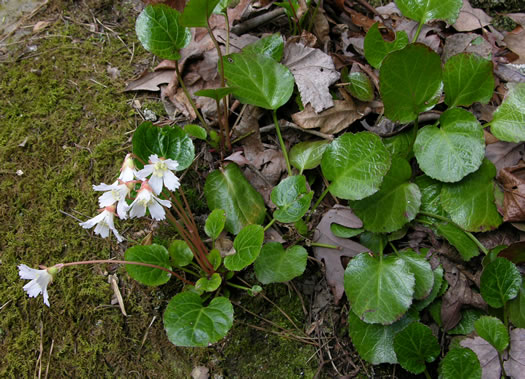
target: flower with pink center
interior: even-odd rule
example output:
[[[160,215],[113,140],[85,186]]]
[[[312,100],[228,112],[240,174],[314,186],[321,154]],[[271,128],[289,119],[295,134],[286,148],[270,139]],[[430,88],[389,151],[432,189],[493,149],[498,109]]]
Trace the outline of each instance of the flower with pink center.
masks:
[[[132,154],[127,154],[120,170],[121,172],[118,178],[124,182],[132,181],[135,177],[137,173],[135,164],[133,159]]]
[[[142,184],[135,199],[130,206],[130,217],[143,217],[146,213],[146,209],[148,209],[152,218],[159,221],[165,219],[165,211],[163,206],[168,208],[172,207],[170,201],[161,199],[154,195],[152,187],[149,184],[147,179]]]
[[[178,177],[171,171],[175,171],[179,166],[177,161],[170,159],[160,158],[155,154],[149,156],[149,160],[150,164],[145,165],[143,169],[137,172],[137,178],[144,179],[151,175],[149,179],[149,183],[156,195],[160,194],[164,185],[169,191],[174,191],[180,187],[180,183]]]
[[[123,238],[116,229],[114,225],[115,206],[111,205],[110,206],[106,206],[100,214],[85,222],[81,222],[79,225],[86,229],[91,228],[95,226],[94,232],[104,238],[107,238],[109,235],[109,231],[111,230],[119,242],[123,242]]]
[[[37,297],[41,292],[45,303],[50,308],[49,298],[47,290],[47,286],[50,284],[53,279],[53,276],[58,270],[54,267],[42,270],[33,269],[24,264],[18,265],[20,279],[31,280],[29,283],[25,284],[23,288],[27,293],[29,297]]]
[[[99,206],[102,208],[113,205],[117,202],[117,212],[118,216],[122,219],[127,219],[127,214],[128,206],[126,202],[126,197],[128,197],[131,190],[131,186],[124,182],[120,181],[117,181],[110,185],[103,183],[99,185],[94,185],[93,188],[96,191],[106,191],[99,198]]]

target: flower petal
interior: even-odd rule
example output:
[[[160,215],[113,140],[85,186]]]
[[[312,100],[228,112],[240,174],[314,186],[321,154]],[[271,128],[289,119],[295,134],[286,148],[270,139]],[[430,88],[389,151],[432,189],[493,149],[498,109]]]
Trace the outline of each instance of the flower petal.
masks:
[[[158,203],[155,201],[150,204],[148,208],[152,218],[159,221],[165,219],[165,211],[163,207]]]
[[[164,183],[165,187],[171,191],[174,191],[180,187],[180,183],[178,178],[177,177],[174,173],[170,171],[166,171],[164,175]]]
[[[153,173],[154,169],[154,164],[147,164],[149,165],[145,165],[143,169],[137,172],[136,175],[139,179],[143,180],[145,179]]]
[[[160,194],[162,190],[163,180],[163,178],[159,176],[155,175],[151,175],[153,176],[149,179],[149,183],[155,194]]]

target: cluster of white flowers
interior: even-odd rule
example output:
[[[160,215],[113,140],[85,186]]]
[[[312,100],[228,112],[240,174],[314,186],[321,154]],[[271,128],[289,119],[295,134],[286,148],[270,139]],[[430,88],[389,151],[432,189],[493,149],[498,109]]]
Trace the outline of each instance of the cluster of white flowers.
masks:
[[[19,275],[21,279],[30,280],[23,288],[27,293],[29,297],[37,297],[41,292],[43,295],[44,302],[48,307],[50,306],[48,293],[47,288],[48,284],[53,280],[53,276],[58,272],[58,267],[53,267],[42,270],[33,269],[24,264],[20,264],[18,267],[19,271]]]
[[[115,227],[114,222],[115,215],[122,219],[130,218],[145,216],[147,209],[154,220],[163,220],[167,216],[163,207],[171,208],[171,201],[158,198],[164,187],[173,192],[181,186],[178,177],[173,173],[180,166],[175,160],[160,158],[155,154],[149,156],[149,164],[145,165],[143,169],[137,172],[132,155],[128,154],[125,159],[118,179],[111,185],[103,183],[93,186],[94,191],[104,191],[98,200],[101,213],[89,220],[79,224],[86,229],[95,227],[94,232],[104,238],[108,237],[111,230],[120,243],[124,240]],[[134,200],[129,204],[127,200],[135,186],[140,181],[141,185]]]

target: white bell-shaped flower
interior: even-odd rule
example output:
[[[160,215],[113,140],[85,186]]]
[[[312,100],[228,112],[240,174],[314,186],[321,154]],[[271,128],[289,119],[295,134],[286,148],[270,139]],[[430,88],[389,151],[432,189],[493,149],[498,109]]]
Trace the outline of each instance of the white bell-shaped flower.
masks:
[[[106,206],[100,214],[85,222],[81,222],[79,225],[86,229],[91,228],[95,226],[94,232],[104,238],[107,238],[109,235],[109,231],[111,230],[119,242],[123,242],[123,238],[116,229],[114,225],[115,206],[111,205],[110,206]]]
[[[130,206],[130,212],[129,214],[131,218],[136,217],[143,217],[146,213],[146,209],[148,209],[152,218],[156,220],[161,220],[165,219],[165,211],[163,207],[171,208],[171,204],[169,200],[163,200],[154,195],[153,190],[147,180],[144,180],[139,190],[135,199]]]
[[[127,214],[128,206],[125,199],[129,196],[131,190],[130,186],[126,183],[121,181],[117,181],[110,185],[103,183],[99,185],[94,185],[93,188],[96,191],[106,191],[99,198],[99,206],[102,208],[113,205],[117,202],[117,212],[118,216],[122,219],[126,219],[128,217]]]
[[[121,172],[118,178],[124,182],[133,181],[137,173],[135,164],[133,159],[132,154],[127,154],[120,170]]]
[[[31,280],[31,281],[24,285],[23,289],[26,291],[29,297],[36,297],[42,293],[44,302],[50,308],[49,298],[48,294],[47,289],[48,284],[52,281],[53,275],[48,272],[48,270],[40,270],[31,268],[24,264],[18,266],[20,279]]]
[[[137,172],[137,177],[143,180],[147,178],[151,175],[148,182],[156,195],[160,194],[164,185],[169,191],[174,191],[180,187],[180,183],[178,177],[171,171],[175,171],[180,166],[176,160],[160,158],[155,154],[149,156],[149,160],[150,164],[145,165],[143,169]]]

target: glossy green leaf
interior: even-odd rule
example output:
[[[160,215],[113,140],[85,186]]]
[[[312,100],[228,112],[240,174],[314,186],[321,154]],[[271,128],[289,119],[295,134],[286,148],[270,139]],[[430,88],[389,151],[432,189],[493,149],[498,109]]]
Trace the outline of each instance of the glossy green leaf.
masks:
[[[180,20],[180,13],[176,10],[164,4],[147,5],[137,18],[135,28],[137,36],[139,40],[146,50],[164,59],[177,60],[181,57],[179,50],[188,45],[191,39],[191,34],[190,30],[182,26]]]
[[[188,124],[183,127],[183,128],[186,133],[191,137],[197,138],[202,140],[206,140],[207,138],[207,134],[206,130],[202,127],[198,125],[194,124]]]
[[[271,58],[277,62],[280,62],[283,56],[284,48],[284,42],[282,37],[278,32],[273,34],[265,37],[253,43],[248,45],[243,48],[243,53],[252,54],[259,54],[264,55]]]
[[[411,305],[414,292],[415,279],[408,266],[401,258],[394,256],[388,256],[381,259],[371,256],[367,253],[361,253],[352,259],[345,270],[344,279],[345,291],[353,311],[364,321],[368,323],[374,323],[391,324],[401,318]]]
[[[395,334],[401,331],[408,325],[418,319],[418,312],[409,312],[400,320],[390,325],[372,324],[363,322],[353,311],[349,311],[349,317],[348,321],[349,329],[349,334],[353,344],[361,357],[368,362],[374,364],[388,363],[395,364],[397,360],[393,345]]]
[[[172,265],[178,267],[183,267],[191,263],[194,257],[191,250],[185,241],[181,240],[174,240],[170,245],[168,250],[171,260]]]
[[[225,226],[226,220],[226,212],[222,209],[214,209],[210,214],[206,220],[204,229],[207,236],[215,240],[219,237],[220,234],[223,230]]]
[[[207,97],[215,100],[218,101],[225,97],[226,96],[234,92],[234,88],[230,87],[220,87],[222,88],[206,89],[200,90],[195,92],[195,95],[198,96]]]
[[[506,349],[509,344],[509,335],[507,329],[501,320],[495,317],[489,316],[482,316],[475,321],[474,326],[477,334],[491,344],[497,351],[501,352]]]
[[[209,261],[212,265],[215,270],[217,270],[221,264],[222,262],[222,257],[219,250],[217,249],[212,249],[209,253],[207,257]]]
[[[442,20],[446,21],[450,24],[454,24],[459,15],[459,13],[463,4],[462,0],[394,0],[397,6],[404,16],[422,24],[432,20]]]
[[[230,164],[224,168],[211,172],[206,179],[204,190],[209,210],[222,209],[226,212],[226,222],[225,227],[227,231],[233,234],[238,234],[243,227],[250,224],[259,224],[263,222],[266,210],[262,196],[258,193],[246,179],[237,165]]]
[[[412,221],[418,213],[421,202],[421,196],[418,185],[408,182],[411,176],[411,168],[409,164],[406,160],[399,158],[394,158],[390,169],[384,178],[383,182],[379,191],[371,196],[362,200],[350,202],[350,206],[355,213],[362,221],[366,230],[378,233],[388,233],[399,229],[408,222]]]
[[[442,301],[443,300],[439,299],[430,304],[428,308],[429,313],[432,318],[436,324],[440,327],[442,327],[443,323],[442,322],[441,315]]]
[[[414,310],[420,311],[424,309],[434,301],[438,296],[443,283],[443,268],[440,266],[433,270],[434,281],[432,289],[430,293],[427,297],[422,300],[415,302],[413,306]]]
[[[454,225],[449,223],[443,223],[437,225],[437,229],[439,234],[445,238],[446,238],[448,242],[456,248],[460,254],[463,260],[468,261],[475,256],[479,255],[479,250],[476,244],[465,232]]]
[[[414,299],[420,300],[429,296],[434,285],[434,273],[431,268],[430,264],[424,256],[410,249],[399,251],[399,256],[407,265],[409,269],[414,275],[415,279],[414,294]]]
[[[288,68],[271,58],[264,55],[253,54],[249,53],[235,53],[224,57],[224,73],[230,87],[234,88],[233,94],[243,103],[249,104],[272,110],[277,109],[286,103],[292,95],[295,82],[293,76]]]
[[[176,346],[189,347],[207,347],[225,337],[229,330],[233,324],[233,307],[229,300],[224,297],[217,297],[212,300],[208,306],[204,306],[202,300],[199,295],[194,292],[183,292],[173,297],[170,301],[164,313],[164,327],[169,340]]]
[[[507,83],[508,92],[503,101],[493,115],[493,118],[490,124],[491,126],[491,133],[499,139],[499,140],[511,142],[520,142],[525,141],[525,83]]]
[[[440,345],[437,339],[432,333],[431,329],[427,326],[419,322],[413,322],[394,336],[394,348],[398,361],[403,368],[414,374],[419,374],[425,371],[426,366],[425,362],[432,362],[440,355]]]
[[[290,163],[302,173],[305,170],[316,168],[321,162],[323,154],[327,147],[330,141],[326,140],[315,141],[301,142],[293,146],[290,151],[289,154]]]
[[[271,200],[277,207],[273,215],[278,222],[289,223],[295,222],[302,218],[309,209],[313,195],[313,191],[308,191],[306,184],[306,178],[300,174],[296,176],[291,176],[281,181],[271,192]]]
[[[511,262],[504,258],[497,258],[486,266],[482,273],[480,281],[480,292],[484,300],[493,308],[500,308],[504,306],[506,302],[514,298],[518,295],[522,282],[522,277],[516,266]]]
[[[382,253],[385,247],[388,243],[388,238],[385,234],[379,233],[374,233],[366,231],[359,235],[359,240],[361,244],[369,249],[373,252],[377,254]]]
[[[220,0],[189,0],[186,4],[183,11],[182,15],[181,20],[184,26],[189,27],[208,27],[208,19],[211,15],[218,4]]]
[[[439,367],[439,379],[482,379],[482,371],[481,366],[476,354],[471,349],[460,347],[451,349],[441,361]]]
[[[345,226],[337,224],[338,223],[333,223],[329,226],[331,231],[336,237],[345,238],[351,238],[356,236],[362,233],[365,230],[362,228],[349,228]]]
[[[385,41],[379,30],[378,23],[375,23],[368,31],[364,40],[364,52],[366,60],[375,68],[380,68],[382,62],[385,57],[392,52],[404,48],[408,43],[408,37],[405,31],[396,32],[396,39],[391,42]]]
[[[474,330],[474,325],[475,321],[481,317],[484,313],[477,309],[466,309],[461,312],[462,317],[459,323],[453,329],[446,331],[450,335],[466,335],[472,333]]]
[[[259,225],[248,225],[241,230],[234,240],[233,245],[235,253],[224,258],[224,265],[228,270],[235,271],[239,271],[254,262],[259,255],[264,239],[264,234],[263,227]]]
[[[220,275],[221,274],[215,273],[209,278],[205,277],[201,278],[195,283],[195,287],[197,290],[201,290],[207,292],[213,292],[218,289],[221,284],[222,280],[222,279]]]
[[[495,85],[493,73],[493,65],[491,61],[471,53],[462,53],[452,57],[445,63],[443,71],[443,77],[445,97],[445,102],[449,107],[460,106],[470,106],[475,102],[479,102],[485,104],[491,99]]]
[[[522,281],[518,296],[510,301],[509,301],[508,305],[509,313],[509,319],[515,327],[520,328],[525,328],[525,285]]]
[[[414,144],[414,152],[420,167],[428,176],[443,182],[457,182],[470,173],[475,172],[481,165],[485,151],[485,143],[483,129],[473,114],[463,109],[455,108],[445,111],[440,118],[440,128],[433,126],[427,126],[419,131]]]
[[[442,88],[442,76],[441,61],[439,55],[423,44],[411,44],[402,49],[389,54],[382,63],[380,71],[380,90],[385,109],[385,116],[391,120],[403,123],[414,121],[419,114],[433,108],[439,100]]]
[[[169,255],[167,249],[161,245],[154,244],[150,245],[136,245],[126,250],[125,255],[125,260],[128,261],[140,262],[160,266],[171,270]],[[127,264],[125,266],[126,270],[131,277],[142,284],[150,286],[156,286],[164,284],[169,281],[171,275],[167,272],[156,268]]]
[[[431,178],[425,175],[423,175],[415,178],[414,182],[418,185],[421,193],[421,201],[420,212],[425,212],[434,214],[442,216],[446,216],[441,204],[441,200],[440,196],[442,188],[442,183]],[[420,216],[421,218],[430,222],[431,223],[435,223],[436,219],[425,216]]]
[[[133,147],[133,153],[144,162],[148,162],[150,155],[156,154],[160,157],[175,160],[179,163],[178,170],[180,171],[188,168],[193,161],[195,155],[193,142],[185,132],[179,126],[166,126],[161,128],[153,125],[151,122],[143,122],[134,133],[132,141]],[[142,164],[136,159],[136,165],[142,168]]]
[[[459,182],[450,184],[444,183],[441,194],[441,201],[443,208],[449,215],[452,221],[468,231],[475,232],[485,231],[497,228],[502,222],[500,214],[497,211],[494,201],[494,194],[493,179],[496,174],[496,169],[491,162],[485,159],[482,164],[479,170],[469,175]]]
[[[390,153],[392,157],[396,157],[403,158],[409,160],[413,155],[412,149],[415,138],[415,134],[412,127],[412,129],[399,133],[391,137],[383,138],[383,142],[385,146]]]
[[[380,138],[376,135],[369,132],[362,132],[356,134],[346,133],[334,140],[324,152],[321,164],[323,175],[331,182],[329,189],[333,195],[343,199],[359,200],[369,196],[378,191],[381,183],[390,166],[390,157]]]
[[[303,247],[298,245],[292,246],[285,250],[281,244],[277,242],[269,242],[264,245],[254,265],[255,273],[257,278],[261,283],[265,284],[281,282],[286,282],[298,276],[302,275],[306,267],[308,253]]]
[[[350,94],[361,101],[368,102],[374,99],[374,90],[371,82],[368,76],[361,72],[354,72],[346,76],[343,80],[349,83],[346,87]]]

